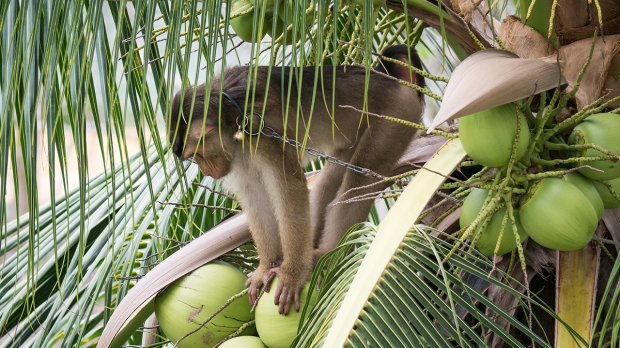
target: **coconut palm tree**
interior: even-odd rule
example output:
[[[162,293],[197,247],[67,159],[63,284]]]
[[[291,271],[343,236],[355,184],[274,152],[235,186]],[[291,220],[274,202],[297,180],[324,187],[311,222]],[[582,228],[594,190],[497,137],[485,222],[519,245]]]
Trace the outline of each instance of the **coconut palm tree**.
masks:
[[[248,274],[258,263],[245,220],[234,198],[218,182],[199,173],[197,166],[177,161],[170,153],[165,135],[173,94],[185,86],[208,82],[226,66],[235,64],[291,66],[358,64],[372,69],[375,53],[396,42],[418,47],[429,73],[425,73],[429,88],[419,90],[425,94],[429,111],[441,107],[431,125],[436,136],[418,138],[401,161],[411,172],[394,180],[394,187],[373,197],[376,207],[365,224],[354,226],[336,249],[320,261],[310,284],[321,289],[318,303],[304,312],[295,346],[558,346],[618,346],[620,321],[620,260],[620,214],[608,208],[590,244],[575,251],[554,251],[529,240],[504,256],[486,257],[474,249],[479,233],[489,222],[491,214],[505,207],[501,233],[510,230],[523,185],[568,171],[547,154],[565,149],[563,134],[591,115],[605,111],[620,113],[620,8],[614,0],[431,1],[419,0],[245,1],[23,1],[0,1],[0,179],[0,253],[2,260],[0,283],[0,347],[163,345],[169,341],[152,316],[155,296],[176,280],[214,259],[226,260]],[[525,155],[530,168],[538,164],[543,173],[529,173],[512,186],[500,182],[519,166],[514,143],[509,162],[498,169],[481,166],[456,138],[454,119],[508,104],[515,105],[526,121],[515,129],[532,134]],[[495,186],[511,193],[487,201],[468,227],[459,228],[460,205],[473,188],[496,177]],[[607,160],[618,160],[611,149],[602,149]],[[453,69],[458,61],[472,68]],[[491,60],[476,53],[490,51]],[[319,160],[308,171],[322,166]]]

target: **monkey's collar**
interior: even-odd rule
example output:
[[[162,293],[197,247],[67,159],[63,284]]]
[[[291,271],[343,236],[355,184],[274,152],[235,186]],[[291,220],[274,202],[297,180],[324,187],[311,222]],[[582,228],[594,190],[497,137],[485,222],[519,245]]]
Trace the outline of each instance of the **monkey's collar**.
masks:
[[[236,123],[241,131],[243,128],[243,132],[251,136],[255,136],[265,132],[263,132],[264,127],[265,129],[263,116],[259,113],[256,112],[252,114],[248,113],[249,114],[244,114],[242,109],[239,105],[230,95],[225,92],[221,92],[221,95],[232,103],[238,111],[240,115],[236,119]],[[260,121],[259,123],[259,127],[258,131],[253,133],[248,127],[249,125],[251,129],[251,119],[252,115],[258,117]],[[242,119],[241,124],[239,121],[240,117]]]

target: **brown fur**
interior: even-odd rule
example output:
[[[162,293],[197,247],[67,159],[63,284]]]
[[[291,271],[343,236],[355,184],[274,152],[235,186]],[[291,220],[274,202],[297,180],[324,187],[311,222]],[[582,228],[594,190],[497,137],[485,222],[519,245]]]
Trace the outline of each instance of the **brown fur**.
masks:
[[[309,194],[302,167],[312,158],[277,139],[245,135],[244,143],[234,142],[233,137],[242,119],[235,105],[219,94],[220,79],[215,81],[206,101],[207,85],[189,87],[175,95],[170,126],[170,138],[174,153],[182,160],[192,157],[205,175],[224,179],[225,184],[236,193],[245,212],[260,256],[260,265],[247,281],[251,302],[256,300],[258,289],[263,285],[268,287],[272,274],[277,274],[279,279],[275,297],[281,313],[287,313],[291,302],[299,309],[299,292],[307,280],[318,258],[335,247],[347,230],[355,223],[365,220],[371,207],[371,200],[347,204],[333,204],[347,198],[342,195],[351,188],[367,185],[377,180],[330,163],[326,164],[314,189]],[[357,66],[290,68],[272,67],[267,90],[268,67],[259,66],[255,81],[247,95],[248,67],[234,67],[224,71],[222,91],[228,93],[248,116],[254,113],[263,115],[265,125],[272,128],[279,134],[302,141],[308,133],[306,145],[350,163],[367,168],[384,175],[394,175],[392,168],[415,134],[414,129],[338,107],[345,104],[364,110],[365,69]],[[423,110],[421,94],[387,77],[371,71],[366,110],[419,123]],[[404,80],[424,86],[424,79],[396,63],[382,62],[378,70]],[[393,46],[384,51],[383,55],[404,61],[410,56],[415,66],[421,67],[416,53],[405,46]],[[259,117],[254,117],[247,129],[258,131]],[[382,188],[375,187],[355,191],[356,196]],[[315,69],[319,69],[316,92],[314,87]],[[316,93],[315,102],[312,106],[312,93]]]

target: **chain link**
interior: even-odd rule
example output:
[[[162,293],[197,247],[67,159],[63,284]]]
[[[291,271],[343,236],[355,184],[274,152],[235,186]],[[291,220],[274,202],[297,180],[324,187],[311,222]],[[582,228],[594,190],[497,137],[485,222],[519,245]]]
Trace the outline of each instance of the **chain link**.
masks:
[[[306,147],[305,151],[312,156],[323,159],[328,162],[336,164],[363,175],[384,179],[385,177],[367,168],[357,166],[339,159],[333,156],[325,154],[314,148]],[[296,140],[280,135],[272,128],[261,123],[260,133],[264,136],[277,139],[298,149],[303,149],[303,145]],[[246,129],[246,134],[253,135]]]

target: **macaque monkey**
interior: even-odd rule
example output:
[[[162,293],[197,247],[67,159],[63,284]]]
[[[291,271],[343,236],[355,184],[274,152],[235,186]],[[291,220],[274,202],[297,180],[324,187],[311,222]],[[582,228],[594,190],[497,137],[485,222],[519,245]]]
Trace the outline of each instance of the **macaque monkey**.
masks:
[[[274,273],[279,279],[274,301],[281,314],[288,314],[291,303],[299,310],[299,294],[319,258],[334,248],[352,225],[366,219],[373,203],[369,200],[335,205],[348,197],[343,196],[348,190],[377,182],[376,178],[365,176],[335,163],[326,163],[312,191],[308,190],[303,168],[312,158],[306,153],[276,138],[258,134],[262,117],[263,126],[273,128],[278,134],[302,142],[307,135],[306,145],[341,160],[386,176],[395,175],[393,167],[414,136],[415,129],[339,106],[345,105],[418,123],[423,112],[423,96],[415,90],[399,83],[398,79],[424,86],[424,79],[405,66],[381,59],[375,71],[371,70],[367,94],[367,105],[364,105],[366,68],[357,66],[331,66],[296,68],[273,67],[269,75],[267,66],[258,66],[254,84],[253,73],[243,66],[228,68],[208,89],[206,85],[190,86],[175,95],[170,122],[170,139],[173,153],[181,160],[193,159],[203,173],[216,179],[222,178],[226,186],[238,195],[260,258],[259,267],[247,278],[250,301],[255,304],[261,286],[268,289]],[[422,68],[415,49],[400,45],[387,48],[381,55]],[[360,195],[386,188],[387,184],[357,190],[348,196]],[[315,73],[318,77],[315,88]]]

